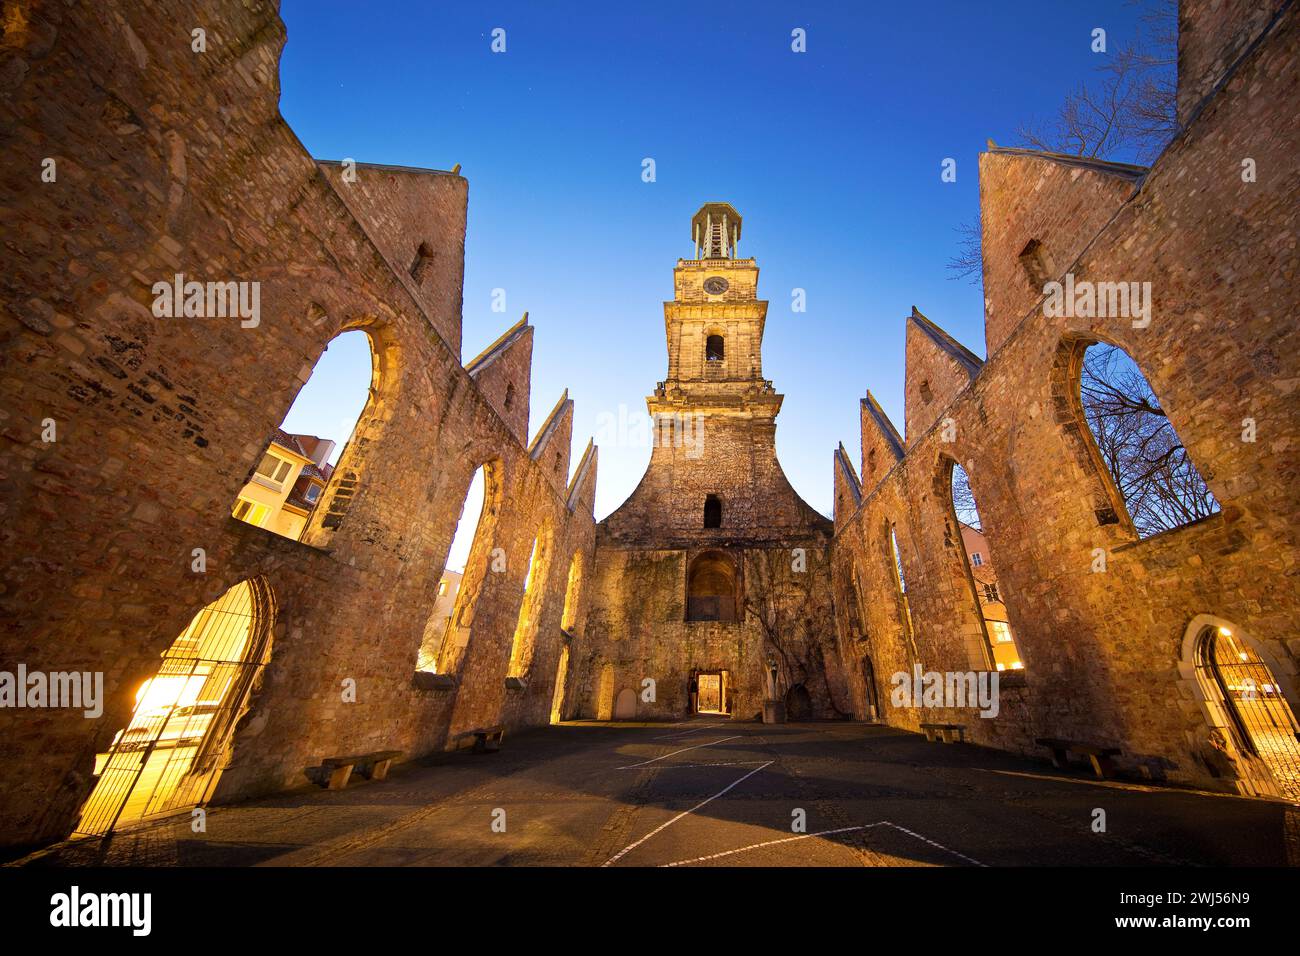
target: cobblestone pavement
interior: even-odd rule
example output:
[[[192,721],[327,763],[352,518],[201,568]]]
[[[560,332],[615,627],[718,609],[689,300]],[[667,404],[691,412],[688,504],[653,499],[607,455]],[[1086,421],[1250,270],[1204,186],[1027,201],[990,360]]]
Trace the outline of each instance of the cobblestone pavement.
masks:
[[[509,736],[499,754],[447,754],[395,767],[386,781],[356,783],[341,791],[304,790],[273,798],[208,809],[205,833],[193,833],[188,818],[119,834],[107,843],[85,840],[60,844],[20,861],[25,865],[212,865],[335,866],[395,865],[778,866],[1257,865],[1296,864],[1296,811],[1285,804],[1130,783],[1097,781],[1088,772],[1062,773],[1041,762],[962,744],[928,744],[918,735],[882,727],[844,723],[765,725],[699,720],[670,724],[571,723]],[[1105,812],[1105,832],[1093,832],[1098,810]]]

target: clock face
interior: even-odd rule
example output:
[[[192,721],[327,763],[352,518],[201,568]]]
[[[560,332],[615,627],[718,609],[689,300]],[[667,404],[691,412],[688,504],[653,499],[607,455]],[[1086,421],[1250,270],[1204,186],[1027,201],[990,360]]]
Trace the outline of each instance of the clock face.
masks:
[[[713,295],[719,295],[725,292],[729,288],[729,283],[725,278],[714,276],[706,279],[702,285],[706,293]]]

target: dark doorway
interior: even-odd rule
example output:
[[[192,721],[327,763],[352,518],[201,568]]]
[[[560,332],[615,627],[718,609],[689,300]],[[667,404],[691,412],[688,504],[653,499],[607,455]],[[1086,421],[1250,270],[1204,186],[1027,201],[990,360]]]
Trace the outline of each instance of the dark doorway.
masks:
[[[811,698],[805,686],[801,684],[797,684],[790,688],[786,695],[786,710],[788,720],[797,722],[811,720],[813,711]]]
[[[879,713],[877,691],[873,663],[871,657],[868,655],[863,658],[862,666],[864,682],[866,711],[868,718],[873,720],[878,719]]]

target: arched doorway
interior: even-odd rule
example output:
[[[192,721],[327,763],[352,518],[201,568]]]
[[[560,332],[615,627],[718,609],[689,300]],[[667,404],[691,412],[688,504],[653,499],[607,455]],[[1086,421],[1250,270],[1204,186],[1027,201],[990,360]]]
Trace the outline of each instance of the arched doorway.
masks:
[[[875,720],[879,718],[878,696],[873,662],[870,655],[864,655],[862,662],[862,667],[864,686],[866,715],[868,719]]]
[[[811,696],[803,684],[796,684],[788,690],[785,700],[788,720],[797,722],[810,720],[813,712]]]
[[[1237,759],[1245,763],[1242,775],[1248,779],[1259,774],[1255,763],[1263,764],[1278,794],[1300,802],[1300,727],[1278,676],[1262,658],[1252,643],[1226,623],[1201,624],[1197,632],[1193,654],[1198,682],[1205,700],[1209,702],[1212,727],[1224,734]]]
[[[630,688],[625,688],[619,692],[612,714],[614,720],[630,720],[636,718],[636,693]]]
[[[85,805],[75,834],[104,835],[119,827],[203,804],[214,791],[236,723],[246,710],[253,685],[269,657],[274,609],[273,594],[264,579],[256,578],[236,584],[200,611],[164,654],[158,672],[139,687],[131,720],[118,734],[108,752],[96,756],[97,783]]]
[[[691,562],[688,573],[687,588],[687,621],[709,621],[732,623],[736,621],[737,596],[735,567],[730,557],[719,551],[708,551],[696,556]]]

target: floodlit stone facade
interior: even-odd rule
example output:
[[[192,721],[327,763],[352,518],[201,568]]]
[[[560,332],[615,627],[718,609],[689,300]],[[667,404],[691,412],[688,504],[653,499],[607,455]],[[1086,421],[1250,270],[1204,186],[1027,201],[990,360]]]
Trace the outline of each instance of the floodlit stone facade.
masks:
[[[4,352],[0,461],[4,669],[104,672],[106,705],[99,720],[68,709],[0,710],[0,760],[21,772],[0,773],[0,843],[30,844],[67,834],[91,788],[94,763],[131,716],[135,692],[197,611],[240,580],[263,578],[273,599],[269,657],[236,730],[214,798],[221,801],[303,785],[305,770],[327,757],[393,749],[409,758],[441,749],[461,730],[489,723],[513,727],[548,722],[563,642],[560,618],[572,558],[591,560],[596,450],[570,463],[572,403],[563,397],[530,447],[527,431],[532,326],[523,323],[466,368],[460,356],[460,313],[468,182],[454,172],[316,162],[278,114],[278,57],[286,34],[273,3],[6,4],[0,119],[6,141],[0,196],[8,254],[1,281]],[[233,519],[231,506],[318,357],[334,335],[364,329],[375,357],[370,399],[300,544]],[[418,687],[412,678],[449,546],[473,472],[486,462],[493,478],[476,560],[464,578],[453,686]],[[260,319],[155,316],[153,285],[178,273],[193,281],[260,282]],[[524,690],[505,687],[531,542],[542,528],[549,541]],[[158,29],[161,23],[206,25],[207,52],[194,53],[188,31]]]
[[[911,729],[926,721],[962,723],[975,742],[1038,755],[1040,736],[1118,747],[1120,767],[1151,778],[1251,793],[1285,791],[1246,745],[1197,663],[1197,633],[1211,621],[1243,639],[1272,673],[1273,687],[1297,709],[1300,599],[1298,460],[1300,417],[1296,278],[1300,169],[1298,26],[1294,4],[1184,3],[1180,66],[1180,131],[1151,169],[990,146],[981,158],[980,175],[988,360],[983,363],[915,309],[907,322],[905,434],[900,436],[869,392],[862,404],[861,456],[857,462],[842,446],[835,456],[835,580],[842,653],[859,718],[888,698],[896,672],[985,670],[991,665],[949,495],[951,462],[964,466],[978,503],[1024,671],[1002,677],[1000,714],[988,720],[957,710],[880,706],[887,722]],[[1222,509],[1209,518],[1140,541],[1095,446],[1078,404],[1081,349],[1098,340],[1120,346],[1136,361]],[[1043,284],[1069,272],[1078,281],[1152,283],[1152,320],[1048,317],[1043,308]],[[907,594],[901,597],[888,540],[896,534]]]
[[[312,159],[278,113],[278,59],[285,31],[272,2],[46,3],[7,2],[0,51],[0,212],[7,258],[0,276],[0,545],[0,670],[103,674],[103,714],[70,708],[0,709],[0,845],[32,845],[68,835],[95,784],[96,760],[131,722],[137,691],[201,609],[245,581],[260,654],[210,758],[222,771],[201,798],[221,802],[298,787],[326,757],[395,750],[406,760],[445,749],[473,727],[521,728],[570,717],[667,719],[699,712],[751,719],[776,698],[792,718],[875,718],[911,730],[926,720],[962,723],[975,743],[1038,754],[1037,737],[1063,737],[1118,747],[1121,768],[1155,779],[1269,795],[1281,789],[1262,759],[1235,743],[1232,708],[1206,688],[1201,635],[1218,629],[1266,664],[1277,691],[1299,708],[1300,504],[1296,238],[1300,191],[1298,20],[1293,3],[1191,0],[1182,4],[1177,136],[1151,169],[991,146],[980,161],[987,360],[981,360],[917,310],[907,317],[904,434],[899,434],[870,392],[862,402],[860,448],[833,453],[834,522],[804,504],[783,475],[773,441],[782,398],[761,368],[766,313],[755,261],[737,255],[742,217],[726,203],[707,203],[691,222],[695,258],[678,260],[665,318],[668,373],[647,401],[660,426],[647,474],[629,500],[597,526],[593,514],[598,452],[592,443],[572,462],[573,403],[565,393],[538,425],[529,412],[533,328],[526,316],[470,362],[461,361],[461,306],[468,185],[460,173]],[[1140,541],[1079,414],[1081,350],[1096,340],[1122,346],[1139,364],[1222,509],[1211,518]],[[235,520],[230,508],[326,344],[348,329],[367,333],[375,360],[368,404],[298,542]],[[969,472],[1023,671],[1003,672],[997,717],[890,704],[890,677],[902,671],[987,671],[994,661],[949,493],[952,462]],[[1048,317],[1041,283],[1068,273],[1080,280],[1151,282],[1153,321]],[[178,312],[160,313],[158,288],[175,282],[257,284],[251,315]],[[473,474],[485,468],[485,506],[452,608],[438,608],[438,585]]]
[[[736,257],[742,217],[727,203],[708,203],[691,220],[697,258],[679,260],[674,271],[674,299],[664,304],[669,375],[646,401],[655,428],[649,469],[630,498],[599,525],[587,627],[574,649],[577,713],[594,717],[676,718],[698,710],[700,674],[713,675],[724,685],[721,712],[752,719],[761,713],[771,665],[777,668],[776,694],[796,717],[847,715],[835,647],[830,587],[830,522],[800,499],[783,474],[775,452],[775,421],[783,398],[763,375],[761,350],[768,303],[757,298],[758,267],[754,260]]]

